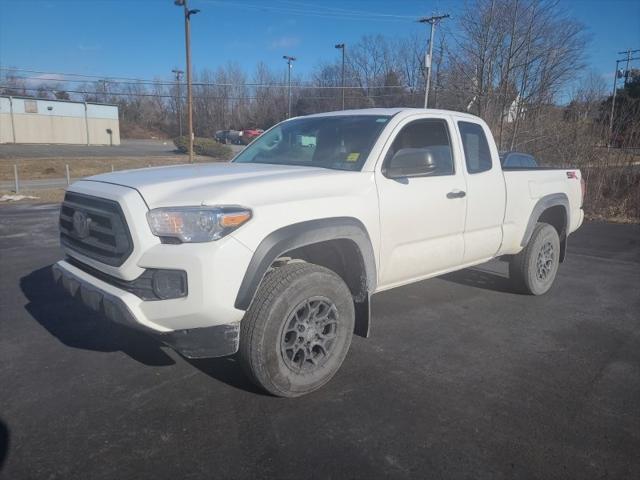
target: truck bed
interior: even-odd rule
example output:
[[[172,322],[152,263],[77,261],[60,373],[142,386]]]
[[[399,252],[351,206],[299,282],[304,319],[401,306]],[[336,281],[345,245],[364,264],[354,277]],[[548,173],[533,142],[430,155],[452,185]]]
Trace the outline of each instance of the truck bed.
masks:
[[[503,173],[507,198],[503,229],[503,243],[501,249],[502,255],[517,251],[521,248],[520,244],[526,228],[522,218],[528,219],[532,210],[537,202],[542,198],[549,195],[565,195],[570,206],[568,232],[572,232],[579,227],[583,219],[581,207],[582,203],[582,195],[580,183],[580,170],[574,169],[547,167],[523,168],[516,167],[503,169]]]

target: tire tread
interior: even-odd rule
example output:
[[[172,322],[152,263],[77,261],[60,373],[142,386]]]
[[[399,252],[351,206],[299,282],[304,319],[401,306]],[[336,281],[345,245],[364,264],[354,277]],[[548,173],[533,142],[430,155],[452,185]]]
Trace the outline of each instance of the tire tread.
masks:
[[[520,252],[512,257],[509,262],[509,278],[513,289],[517,292],[526,294],[535,295],[530,286],[527,279],[529,275],[528,268],[530,257],[533,253],[532,251],[538,237],[545,228],[549,227],[554,228],[553,226],[543,222],[537,222],[526,247]]]
[[[274,383],[269,381],[269,376],[264,365],[259,360],[262,356],[261,348],[264,343],[259,337],[265,333],[261,320],[268,316],[268,312],[275,300],[280,296],[282,291],[290,284],[301,277],[317,272],[323,272],[342,280],[335,272],[319,265],[300,262],[286,264],[273,270],[264,277],[253,300],[241,321],[240,332],[240,343],[238,354],[240,365],[252,382],[279,396],[292,396],[286,392],[280,391]],[[264,382],[270,382],[267,387]]]

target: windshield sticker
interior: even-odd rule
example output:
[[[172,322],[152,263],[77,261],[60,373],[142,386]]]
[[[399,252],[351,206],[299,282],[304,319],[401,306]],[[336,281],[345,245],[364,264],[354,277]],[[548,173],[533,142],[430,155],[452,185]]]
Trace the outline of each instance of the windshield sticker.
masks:
[[[388,118],[379,118],[375,120],[377,121],[375,122],[380,123],[386,123],[388,120]]]
[[[351,153],[347,156],[346,161],[351,162],[356,162],[359,158],[360,154],[356,152],[357,153]]]

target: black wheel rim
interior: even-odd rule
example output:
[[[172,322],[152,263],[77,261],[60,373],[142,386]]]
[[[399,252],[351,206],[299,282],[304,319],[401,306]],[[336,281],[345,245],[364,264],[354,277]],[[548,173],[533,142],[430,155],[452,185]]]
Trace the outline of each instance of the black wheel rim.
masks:
[[[550,277],[554,268],[555,256],[555,252],[551,242],[547,242],[542,245],[536,261],[536,276],[539,281],[546,282]]]
[[[338,312],[334,303],[326,297],[312,297],[298,304],[291,312],[284,326],[281,338],[281,353],[284,361],[288,368],[297,373],[314,371],[322,367],[330,356],[337,337],[338,321]]]

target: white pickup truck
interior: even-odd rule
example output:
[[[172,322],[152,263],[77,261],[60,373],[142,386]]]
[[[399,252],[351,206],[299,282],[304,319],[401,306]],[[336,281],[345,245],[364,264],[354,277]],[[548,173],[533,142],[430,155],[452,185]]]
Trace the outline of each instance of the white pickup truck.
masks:
[[[507,260],[514,289],[537,296],[548,291],[566,254],[568,236],[582,224],[584,186],[578,169],[502,169],[491,131],[480,118],[457,112],[416,109],[368,109],[319,114],[286,120],[263,134],[229,163],[199,164],[134,170],[98,175],[75,182],[67,190],[59,221],[61,241],[66,257],[53,266],[54,279],[107,319],[149,332],[188,358],[237,355],[251,379],[273,395],[291,397],[305,394],[325,385],[343,363],[354,333],[368,337],[370,321],[370,297],[375,293],[502,257]]]

